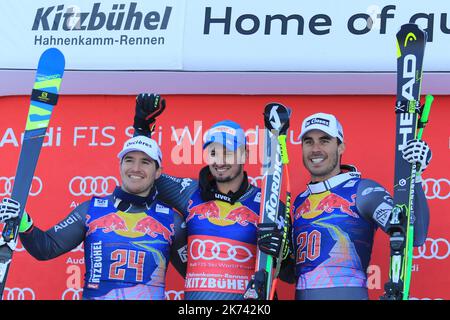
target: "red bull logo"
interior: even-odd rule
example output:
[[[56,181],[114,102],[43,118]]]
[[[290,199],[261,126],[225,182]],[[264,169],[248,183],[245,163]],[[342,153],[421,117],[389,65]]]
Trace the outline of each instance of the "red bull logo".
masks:
[[[188,217],[186,218],[186,222],[187,222],[196,216],[201,220],[209,218],[215,218],[219,219],[220,217],[220,210],[215,201],[211,201],[204,203],[191,207],[191,206],[193,202],[194,201],[190,200],[188,209],[189,213]]]
[[[196,216],[201,220],[208,219],[211,223],[222,226],[231,225],[237,223],[242,226],[246,226],[252,224],[256,226],[259,220],[259,215],[240,203],[236,203],[230,207],[230,204],[218,201],[211,201],[192,206],[193,201],[191,199],[188,207],[189,213],[186,219],[186,223]]]
[[[353,217],[359,218],[358,214],[351,210],[351,206],[355,206],[355,200],[356,196],[355,194],[351,196],[352,202],[336,194],[332,193],[328,191],[325,196],[322,194],[312,194],[297,208],[295,212],[294,219],[302,217],[306,219],[311,219],[316,217],[324,212],[329,213],[333,212],[336,209],[340,210],[341,212]]]
[[[298,219],[299,218],[303,215],[311,211],[311,204],[309,199],[307,198],[296,210],[295,212],[294,219]]]
[[[92,221],[87,224],[88,230],[86,236],[94,232],[98,229],[102,230],[105,233],[107,233],[118,230],[127,231],[128,229],[125,220],[121,217],[115,213],[111,213],[106,215]],[[89,221],[91,217],[88,215],[86,215],[87,221]]]
[[[158,234],[163,236],[164,239],[170,243],[172,242],[172,237],[174,234],[174,224],[170,225],[171,230],[170,230],[157,220],[150,216],[148,216],[140,220],[139,220],[133,230],[134,231],[143,233],[149,235],[154,238],[156,238]]]
[[[319,203],[316,208],[316,210],[324,211],[330,214],[334,209],[338,209],[342,212],[347,214],[353,217],[358,218],[359,216],[350,209],[350,207],[356,205],[354,200],[356,196],[355,194],[351,196],[353,203],[340,196],[331,192],[330,194],[323,198]]]
[[[225,219],[236,222],[243,226],[247,226],[250,223],[256,226],[259,220],[259,216],[251,210],[245,206],[241,206],[233,210],[231,210]]]

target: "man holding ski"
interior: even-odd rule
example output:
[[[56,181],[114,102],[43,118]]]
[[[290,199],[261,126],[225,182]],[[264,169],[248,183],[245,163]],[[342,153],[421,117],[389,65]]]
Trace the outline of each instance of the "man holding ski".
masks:
[[[420,246],[425,242],[429,224],[429,212],[421,181],[421,174],[431,161],[431,150],[422,139],[422,131],[428,120],[429,111],[433,98],[429,95],[422,109],[420,102],[424,51],[428,35],[415,24],[404,24],[397,34],[397,99],[395,107],[396,125],[394,188],[394,198],[376,181],[362,178],[353,166],[341,166],[341,158],[345,150],[343,128],[335,116],[318,112],[306,118],[302,123],[301,134],[303,162],[311,177],[306,190],[295,199],[293,215],[294,216],[292,237],[296,262],[296,299],[368,299],[366,272],[372,251],[374,233],[378,227],[390,235],[390,260],[389,280],[385,285],[385,293],[381,299],[407,300],[409,295],[413,246]]]
[[[296,266],[296,299],[305,300],[338,299],[368,299],[367,280],[366,271],[370,260],[375,232],[378,227],[385,231],[390,229],[393,200],[385,188],[373,180],[362,178],[360,173],[352,166],[341,165],[341,159],[345,149],[344,130],[334,115],[322,113],[316,113],[304,119],[301,130],[302,152],[303,164],[310,174],[310,181],[307,186],[307,190],[299,195],[294,201],[293,220],[293,237]],[[429,212],[425,196],[421,184],[421,174],[431,160],[431,152],[425,141],[411,140],[403,150],[403,158],[409,163],[418,163],[420,167],[416,180],[414,209],[415,215],[414,246],[420,246],[425,242],[429,223]]]
[[[203,148],[207,153],[208,164],[200,171],[198,180],[173,177],[163,174],[157,182],[160,199],[183,213],[187,225],[188,243],[186,251],[187,259],[187,271],[185,281],[185,300],[241,300],[255,271],[255,261],[257,253],[257,238],[261,196],[261,189],[254,186],[249,183],[244,167],[248,154],[246,139],[243,129],[234,121],[224,120],[215,124],[209,129]],[[137,97],[136,112],[134,127],[137,134],[148,135],[155,122],[155,116],[161,113],[162,109],[156,110],[152,101],[161,97],[147,94],[142,94]],[[273,224],[265,226],[271,231],[271,237],[261,237],[260,246],[267,247],[267,251],[274,255],[273,247],[280,251],[282,230]],[[279,212],[284,216],[284,208],[281,204]]]
[[[130,299],[135,300],[157,300],[165,299],[165,277],[170,257],[177,270],[184,276],[185,268],[178,254],[178,250],[185,245],[186,239],[185,229],[182,228],[183,218],[169,206],[156,199],[157,190],[154,184],[161,174],[162,155],[159,147],[155,141],[145,136],[138,136],[127,140],[118,156],[122,184],[114,190],[113,194],[101,198],[95,197],[79,205],[62,221],[45,232],[35,226],[29,214],[24,213],[20,226],[20,238],[26,250],[38,260],[49,260],[68,252],[84,242],[86,270],[83,292],[83,299],[120,300]],[[0,206],[0,222],[16,217],[20,209],[20,203],[12,199],[4,198]]]

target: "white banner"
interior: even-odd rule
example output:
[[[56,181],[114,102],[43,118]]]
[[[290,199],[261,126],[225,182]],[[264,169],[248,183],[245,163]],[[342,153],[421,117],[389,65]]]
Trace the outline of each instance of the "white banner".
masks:
[[[450,72],[450,61],[448,54],[450,47],[450,1],[396,0],[332,0],[310,1],[286,0],[281,1],[265,0],[169,0],[135,1],[117,0],[113,1],[73,0],[1,0],[0,5],[0,69],[34,69],[40,54],[48,47],[58,47],[65,54],[68,70],[149,70],[224,71],[373,72],[395,72],[396,44],[395,35],[402,24],[413,22],[426,29],[429,36],[424,63],[424,71]]]
[[[19,1],[9,0],[1,0],[0,5],[0,28],[1,32],[0,43],[0,68],[27,69],[35,69],[40,54],[48,47],[57,47],[64,53],[66,60],[66,70],[156,70],[160,69],[177,70],[182,69],[182,56],[185,0],[119,1],[61,0],[23,0]]]
[[[185,31],[184,70],[307,71],[333,72],[337,71],[378,72],[392,72],[396,70],[396,34],[402,24],[413,22],[426,29],[429,37],[424,64],[424,71],[450,71],[450,60],[448,54],[450,47],[450,1],[399,0],[395,1],[353,0],[340,0],[301,1],[295,0],[271,1],[259,1],[255,0],[239,1],[218,0],[207,4],[203,1],[190,1],[187,10],[186,20],[189,26]]]

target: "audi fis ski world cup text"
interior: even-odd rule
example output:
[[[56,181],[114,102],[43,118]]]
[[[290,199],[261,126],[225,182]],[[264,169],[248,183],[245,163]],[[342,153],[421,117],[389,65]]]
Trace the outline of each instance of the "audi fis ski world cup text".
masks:
[[[122,129],[107,125],[105,126],[76,126],[71,129],[65,129],[62,127],[49,128],[43,143],[43,147],[81,147],[85,146],[93,148],[101,147],[105,148],[109,147],[114,148],[123,141],[123,130],[126,136],[132,138],[133,134],[132,126]],[[194,121],[194,126],[188,125],[181,127],[170,126],[170,139],[166,139],[167,132],[163,126],[159,126],[152,136],[159,146],[162,147],[164,141],[168,141],[172,142],[169,153],[171,160],[174,164],[204,164],[207,160],[207,154],[202,148],[207,132],[202,121]],[[249,155],[247,162],[249,164],[261,164],[264,160],[263,144],[261,140],[264,130],[257,125],[245,130]],[[20,135],[12,128],[7,128],[2,135],[0,131],[0,147],[20,147]],[[287,131],[287,142],[292,145],[301,145],[300,128],[296,128]]]

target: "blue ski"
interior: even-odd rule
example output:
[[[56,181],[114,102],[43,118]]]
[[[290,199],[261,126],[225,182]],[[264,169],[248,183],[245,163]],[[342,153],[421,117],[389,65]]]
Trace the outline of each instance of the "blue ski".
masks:
[[[17,201],[21,204],[19,215],[17,218],[6,221],[0,240],[0,300],[3,294],[13,254],[17,244],[18,232],[19,226],[27,200],[40,152],[53,109],[57,102],[61,83],[65,65],[65,60],[63,55],[57,48],[49,48],[41,55],[36,72],[36,76],[34,85],[31,96],[31,101],[27,118],[24,136],[12,192],[11,198]]]

